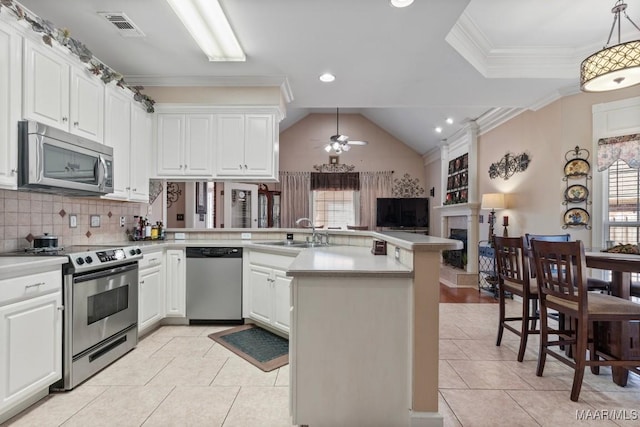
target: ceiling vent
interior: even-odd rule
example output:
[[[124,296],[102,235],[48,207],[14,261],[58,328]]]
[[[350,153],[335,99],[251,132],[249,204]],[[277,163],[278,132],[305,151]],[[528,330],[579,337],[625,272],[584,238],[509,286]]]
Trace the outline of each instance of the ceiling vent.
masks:
[[[145,35],[130,19],[122,12],[98,12],[98,16],[99,15],[103,17],[117,28],[119,34],[124,37],[145,37]]]

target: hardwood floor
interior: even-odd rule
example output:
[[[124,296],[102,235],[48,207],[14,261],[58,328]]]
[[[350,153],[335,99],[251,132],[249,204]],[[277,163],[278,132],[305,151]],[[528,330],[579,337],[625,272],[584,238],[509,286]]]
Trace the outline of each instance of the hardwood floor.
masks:
[[[440,283],[440,303],[498,303],[497,299],[491,294],[484,291],[479,292],[477,288],[463,287],[450,287]]]

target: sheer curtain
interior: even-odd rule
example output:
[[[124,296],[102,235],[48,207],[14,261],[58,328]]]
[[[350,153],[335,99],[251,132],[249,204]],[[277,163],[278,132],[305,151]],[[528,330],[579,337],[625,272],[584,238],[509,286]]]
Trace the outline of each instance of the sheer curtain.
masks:
[[[392,171],[383,171],[379,172],[360,172],[360,226],[368,226],[370,230],[376,229],[376,199],[379,197],[391,197],[392,191]]]
[[[302,217],[310,217],[310,172],[280,172],[279,175],[282,194],[281,216],[283,228],[296,228],[295,220]]]

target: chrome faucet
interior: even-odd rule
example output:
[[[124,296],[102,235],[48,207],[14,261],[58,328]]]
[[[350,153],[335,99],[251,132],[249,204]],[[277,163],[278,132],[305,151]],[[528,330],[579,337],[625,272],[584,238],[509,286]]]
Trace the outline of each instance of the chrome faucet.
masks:
[[[296,224],[299,225],[301,222],[306,221],[308,222],[312,229],[312,243],[316,243],[317,241],[317,237],[316,233],[315,226],[311,219],[304,217],[296,220]]]

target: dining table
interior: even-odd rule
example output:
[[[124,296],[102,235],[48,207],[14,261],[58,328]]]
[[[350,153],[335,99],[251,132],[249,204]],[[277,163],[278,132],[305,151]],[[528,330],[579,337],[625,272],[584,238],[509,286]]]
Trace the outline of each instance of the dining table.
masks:
[[[593,249],[585,250],[586,265],[590,268],[611,271],[611,284],[610,289],[611,295],[622,298],[630,299],[631,273],[640,273],[640,254],[611,253]],[[599,339],[599,349],[617,358],[629,360],[639,360],[638,365],[640,367],[640,322],[599,322],[597,332]],[[626,386],[628,378],[628,370],[622,367],[612,367],[612,376],[615,383],[621,386]]]

